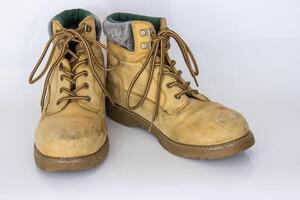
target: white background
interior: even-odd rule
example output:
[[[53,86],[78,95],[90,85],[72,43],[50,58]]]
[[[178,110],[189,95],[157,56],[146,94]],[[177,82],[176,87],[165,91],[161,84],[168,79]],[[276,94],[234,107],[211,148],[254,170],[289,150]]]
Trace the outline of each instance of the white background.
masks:
[[[1,68],[0,79],[0,123],[1,127],[0,150],[0,200],[13,199],[103,199],[206,199],[298,199],[300,194],[300,80],[300,2],[296,0],[183,0],[153,0],[149,1],[135,0],[102,0],[53,0],[49,1],[31,0],[12,0],[1,2],[0,13],[1,21],[0,42]],[[155,138],[141,129],[125,127],[107,119],[110,141],[110,154],[101,166],[91,170],[74,173],[49,173],[39,170],[35,165],[33,157],[34,131],[40,116],[39,104],[43,80],[34,85],[28,85],[28,77],[48,38],[47,28],[49,19],[63,10],[78,7],[85,8],[99,16],[102,21],[108,14],[119,11],[167,17],[169,26],[184,38],[194,52],[200,66],[200,91],[212,99],[240,111],[248,120],[257,142],[253,148],[235,157],[214,161],[190,160],[171,155],[161,147]],[[172,52],[183,69],[184,65],[176,47]],[[184,76],[189,79],[188,72]]]

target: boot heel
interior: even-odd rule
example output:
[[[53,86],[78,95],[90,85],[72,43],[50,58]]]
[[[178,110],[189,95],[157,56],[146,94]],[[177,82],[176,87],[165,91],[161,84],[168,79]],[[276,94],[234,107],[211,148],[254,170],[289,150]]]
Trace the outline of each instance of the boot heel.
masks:
[[[130,127],[134,127],[139,126],[139,119],[137,119],[137,117],[117,106],[115,106],[109,101],[111,100],[106,99],[106,113],[108,117],[117,122],[126,126]]]

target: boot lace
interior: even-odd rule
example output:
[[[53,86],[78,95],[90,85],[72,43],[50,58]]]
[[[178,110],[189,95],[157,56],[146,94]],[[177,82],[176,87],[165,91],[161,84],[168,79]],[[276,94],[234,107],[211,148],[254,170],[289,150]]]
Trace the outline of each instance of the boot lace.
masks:
[[[34,68],[29,77],[29,83],[32,84],[34,83],[44,76],[45,73],[49,70],[44,83],[43,91],[41,99],[41,104],[42,110],[44,106],[44,102],[50,77],[54,69],[57,67],[64,73],[60,77],[61,80],[65,79],[70,82],[73,87],[70,89],[63,87],[60,88],[60,92],[64,92],[68,95],[57,100],[57,105],[64,101],[77,100],[85,100],[90,101],[90,96],[79,96],[78,93],[81,89],[90,87],[87,83],[85,83],[79,86],[76,86],[76,79],[82,76],[87,76],[88,74],[87,70],[76,73],[76,70],[80,65],[85,64],[90,67],[93,74],[97,82],[102,89],[106,96],[111,99],[110,95],[105,86],[102,82],[96,71],[97,67],[104,71],[110,71],[115,69],[120,65],[120,60],[116,54],[110,50],[104,45],[96,40],[87,36],[83,35],[83,32],[89,31],[88,25],[84,25],[76,29],[63,29],[58,31],[51,36],[47,44]],[[95,44],[97,46],[106,50],[108,54],[113,55],[116,59],[116,64],[109,68],[107,68],[100,63],[97,59],[91,47],[91,44]],[[53,41],[53,47],[45,66],[39,74],[35,77],[36,72],[40,66],[46,55]],[[70,70],[65,70],[61,61],[67,54],[73,57],[69,60],[69,64],[76,63]],[[79,44],[80,48],[74,53],[70,48],[68,43],[73,42]],[[61,50],[57,58],[53,62],[54,54],[57,48]],[[87,59],[82,60],[78,61],[79,57],[82,53],[87,55]]]
[[[197,86],[199,86],[197,82],[196,77],[199,73],[199,69],[196,61],[190,49],[184,41],[178,34],[173,31],[168,29],[164,29],[156,34],[152,32],[152,42],[150,51],[144,63],[141,68],[134,77],[129,87],[126,98],[126,104],[129,109],[134,110],[141,106],[144,102],[149,92],[150,87],[153,76],[154,68],[159,67],[158,79],[157,86],[155,102],[152,117],[152,121],[149,130],[150,131],[156,117],[157,117],[159,105],[162,86],[162,80],[165,75],[173,77],[176,80],[173,82],[167,83],[167,87],[170,88],[175,86],[181,88],[181,90],[179,93],[175,94],[175,98],[179,99],[183,95],[185,94],[193,96],[194,94],[198,94],[198,90],[192,89],[189,81],[184,81],[181,77],[182,71],[180,70],[177,71],[175,68],[176,61],[165,59],[169,56],[167,52],[170,47],[170,38],[174,39],[179,47],[187,67]],[[130,105],[130,99],[133,88],[140,76],[147,67],[148,65],[150,69],[145,89],[143,95],[135,105]],[[209,99],[203,95],[202,96],[207,100]],[[159,61],[157,63],[157,56]]]

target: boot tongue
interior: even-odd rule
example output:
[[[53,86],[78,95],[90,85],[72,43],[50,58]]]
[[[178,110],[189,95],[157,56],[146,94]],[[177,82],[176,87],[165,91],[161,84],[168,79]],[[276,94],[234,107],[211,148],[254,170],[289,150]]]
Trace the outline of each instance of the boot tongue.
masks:
[[[82,32],[80,32],[81,35],[87,37],[98,40],[100,36],[101,30],[101,24],[97,17],[88,11],[80,9],[74,9],[70,10],[67,10],[60,13],[53,18],[50,23],[49,30],[50,35],[52,35],[63,29],[71,29],[75,30],[79,28],[85,30]],[[70,41],[69,43],[69,47],[71,51],[75,53],[80,49],[79,44],[76,43],[78,42]],[[71,59],[70,55],[66,55],[68,59]],[[54,41],[55,42],[58,38],[55,38]]]

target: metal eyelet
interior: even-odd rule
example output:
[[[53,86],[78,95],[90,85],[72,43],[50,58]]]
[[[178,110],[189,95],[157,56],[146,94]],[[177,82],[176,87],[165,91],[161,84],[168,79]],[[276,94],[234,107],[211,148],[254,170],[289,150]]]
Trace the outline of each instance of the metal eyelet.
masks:
[[[139,33],[141,37],[142,36],[150,36],[151,34],[151,30],[149,29],[141,29]]]
[[[63,92],[61,87],[59,91],[61,94]]]
[[[141,48],[144,49],[151,48],[151,43],[141,43]]]
[[[145,36],[146,33],[145,30],[142,30],[138,33],[140,33],[140,36]]]
[[[89,25],[85,24],[84,23],[83,31],[86,32],[91,32],[92,30],[92,29]]]
[[[89,84],[87,83],[85,83],[86,90],[87,89],[89,88]]]
[[[91,97],[88,96],[87,101],[91,102],[89,101],[91,101]]]
[[[61,76],[60,75],[60,80],[63,81],[65,79]]]

